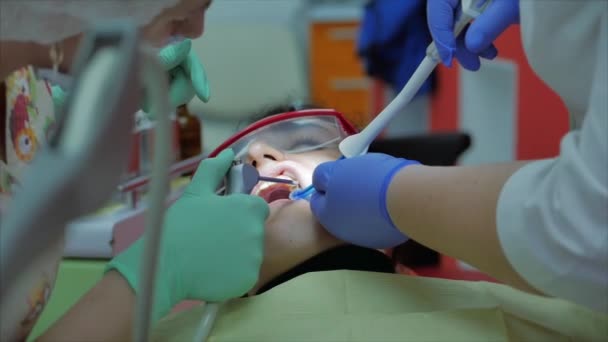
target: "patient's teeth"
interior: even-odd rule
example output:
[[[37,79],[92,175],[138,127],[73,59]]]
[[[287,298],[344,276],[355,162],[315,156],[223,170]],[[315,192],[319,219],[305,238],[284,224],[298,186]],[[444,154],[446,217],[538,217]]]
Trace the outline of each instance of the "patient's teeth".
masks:
[[[254,195],[258,195],[261,191],[269,187],[278,184],[273,182],[260,181],[258,185],[257,189]],[[294,190],[299,187],[298,186],[298,181],[293,178],[283,174],[276,177],[277,178],[290,180],[295,182],[296,183],[292,185],[288,185],[286,184],[283,186],[287,186],[291,188],[290,189]]]

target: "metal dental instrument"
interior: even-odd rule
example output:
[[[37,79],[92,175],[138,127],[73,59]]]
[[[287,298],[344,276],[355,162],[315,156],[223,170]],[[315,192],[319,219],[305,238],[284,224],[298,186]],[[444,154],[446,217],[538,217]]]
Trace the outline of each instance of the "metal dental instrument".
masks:
[[[389,104],[383,111],[379,114],[360,132],[350,136],[341,141],[339,148],[343,158],[349,158],[365,154],[368,150],[369,146],[391,121],[396,115],[402,112],[412,99],[418,92],[420,88],[441,60],[434,41],[427,48],[425,57],[415,71],[402,90]],[[493,0],[461,0],[461,14],[455,25],[454,34],[457,37],[471,21],[482,13]],[[312,184],[309,187],[292,192],[290,199],[294,200],[305,199],[309,199],[315,191]]]
[[[287,184],[292,185],[297,185],[297,183],[296,182],[292,180],[284,179],[269,177],[260,176],[258,177],[259,181],[263,181],[270,182]]]

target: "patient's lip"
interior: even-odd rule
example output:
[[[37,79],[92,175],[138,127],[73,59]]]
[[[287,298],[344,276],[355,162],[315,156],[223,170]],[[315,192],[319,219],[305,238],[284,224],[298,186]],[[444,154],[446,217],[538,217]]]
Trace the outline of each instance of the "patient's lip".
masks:
[[[303,178],[299,169],[291,162],[287,161],[283,161],[270,164],[267,166],[258,169],[258,171],[261,176],[270,177],[286,176],[298,182],[299,187],[303,187],[308,184],[303,184]],[[256,193],[260,187],[260,183],[253,188],[252,193]]]

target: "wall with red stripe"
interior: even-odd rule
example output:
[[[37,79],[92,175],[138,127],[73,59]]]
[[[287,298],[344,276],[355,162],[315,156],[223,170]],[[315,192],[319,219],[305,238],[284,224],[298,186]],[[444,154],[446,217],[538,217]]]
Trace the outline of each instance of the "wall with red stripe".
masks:
[[[508,29],[496,42],[501,59],[510,61],[516,64],[516,110],[515,127],[513,140],[516,160],[553,157],[559,153],[559,139],[568,131],[568,122],[567,111],[563,103],[556,93],[552,90],[536,75],[527,62],[520,35],[519,26]],[[462,69],[456,64],[450,68],[443,66],[438,67],[438,88],[431,101],[430,131],[452,131],[460,128],[460,115],[459,110],[462,99],[459,88]]]

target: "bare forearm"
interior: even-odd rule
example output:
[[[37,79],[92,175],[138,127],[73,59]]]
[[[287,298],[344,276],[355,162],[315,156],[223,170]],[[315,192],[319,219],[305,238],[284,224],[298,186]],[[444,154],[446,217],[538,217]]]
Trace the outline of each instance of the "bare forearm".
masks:
[[[501,281],[523,290],[535,292],[512,268],[504,254],[498,238],[496,222],[496,209],[501,190],[510,176],[526,163],[524,161],[505,164],[482,166],[444,167],[411,166],[403,169],[394,178],[388,192],[388,209],[391,217],[395,223],[406,235],[419,242],[442,253],[464,261]]]
[[[39,342],[52,341],[125,341],[130,340],[135,301],[135,295],[128,284],[121,275],[116,272],[110,271],[105,275],[103,279],[84,296],[80,300],[76,305],[42,336],[38,340]]]

